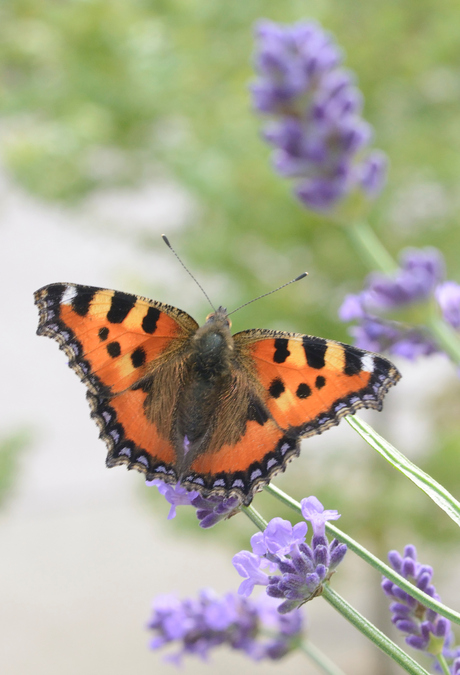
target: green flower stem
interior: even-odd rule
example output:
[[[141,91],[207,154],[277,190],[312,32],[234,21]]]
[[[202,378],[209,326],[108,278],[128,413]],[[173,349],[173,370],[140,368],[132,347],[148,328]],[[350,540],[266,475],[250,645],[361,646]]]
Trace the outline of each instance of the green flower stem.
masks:
[[[442,672],[446,675],[452,675],[452,674],[445,658],[442,654],[438,654],[437,658],[438,662],[442,669]]]
[[[456,524],[460,526],[460,503],[441,485],[409,460],[393,446],[376,432],[371,426],[355,415],[350,415],[345,418],[348,423],[370,446],[376,450],[390,463],[427,494],[439,507],[443,509]]]
[[[432,609],[436,612],[460,625],[460,614],[427,595],[408,581],[354,540],[335,526],[330,523],[326,523],[326,531],[343,543],[347,544],[348,548],[360,557],[366,562],[392,581],[409,594],[416,599],[423,605]],[[301,504],[272,484],[265,486],[265,490],[274,496],[290,508],[301,514]]]
[[[442,654],[441,654],[437,656],[437,658],[438,662],[441,667],[444,674],[445,675],[451,675],[451,672],[449,667],[445,658]]]
[[[328,675],[344,675],[343,671],[336,666],[331,660],[310,642],[304,641],[299,643],[299,648]],[[249,519],[262,531],[267,527],[267,523],[255,508],[251,505],[247,506],[243,506],[242,510]]]
[[[385,653],[393,659],[403,668],[412,675],[428,675],[427,671],[415,661],[406,653],[352,607],[326,583],[323,588],[322,597],[328,602],[353,625]]]
[[[264,531],[268,524],[253,506],[249,505],[250,506],[241,506],[243,513],[262,531]]]
[[[453,328],[437,315],[433,314],[427,321],[427,326],[433,335],[437,343],[449,356],[452,360],[458,364],[460,364],[460,336]]]
[[[377,268],[387,274],[391,274],[397,268],[397,264],[393,259],[376,235],[366,222],[361,221],[357,221],[346,225],[346,231],[349,236],[354,247],[360,251],[364,260],[371,269]]]
[[[328,675],[345,675],[343,671],[335,664],[320,650],[309,641],[304,641],[300,643],[299,647],[303,652],[309,656],[311,660],[315,663]]]

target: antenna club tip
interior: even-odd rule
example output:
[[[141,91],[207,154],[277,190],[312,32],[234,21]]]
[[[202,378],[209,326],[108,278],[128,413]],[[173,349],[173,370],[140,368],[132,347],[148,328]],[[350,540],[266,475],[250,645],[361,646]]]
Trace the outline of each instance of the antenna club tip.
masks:
[[[170,249],[171,247],[171,245],[166,235],[164,234],[161,235],[161,236],[163,240]]]
[[[296,282],[308,276],[308,272],[304,272],[298,276],[294,281]]]

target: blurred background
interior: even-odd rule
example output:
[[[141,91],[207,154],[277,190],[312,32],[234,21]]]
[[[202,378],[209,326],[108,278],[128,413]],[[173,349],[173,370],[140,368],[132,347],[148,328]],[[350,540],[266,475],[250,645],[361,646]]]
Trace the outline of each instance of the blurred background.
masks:
[[[58,280],[136,292],[178,306],[202,322],[208,311],[206,302],[160,239],[164,231],[213,299],[230,309],[308,270],[309,278],[234,315],[234,330],[257,327],[291,330],[347,341],[347,327],[338,321],[337,310],[347,292],[359,291],[367,271],[341,229],[301,207],[290,195],[290,186],[270,170],[269,149],[260,138],[260,121],[251,110],[248,85],[252,79],[253,23],[262,16],[285,23],[313,17],[335,34],[365,96],[365,117],[375,128],[375,144],[390,157],[389,183],[370,214],[371,225],[393,255],[406,246],[437,245],[446,257],[449,278],[460,282],[458,213],[460,204],[460,5],[455,0],[297,1],[256,0],[223,4],[202,0],[2,0],[0,11],[0,294],[2,318],[0,436],[0,667],[3,674],[112,675],[174,672],[159,653],[148,652],[146,624],[153,596],[172,590],[189,597],[206,585],[222,593],[240,584],[230,558],[248,543],[254,528],[240,516],[203,533],[185,508],[174,522],[167,522],[168,505],[133,472],[104,467],[105,450],[88,410],[83,389],[54,342],[36,338],[37,315],[32,296],[38,287]],[[343,424],[322,437],[305,442],[301,458],[276,483],[298,499],[313,494],[343,514],[339,526],[379,555],[410,542],[417,545],[421,561],[436,565],[435,582],[444,602],[460,608],[458,532],[446,517],[412,485],[389,468]],[[415,363],[398,362],[404,379],[388,396],[383,414],[362,414],[381,433],[459,498],[459,381],[454,367],[440,356]],[[396,671],[318,599],[307,606],[308,636],[347,672],[385,675]],[[379,579],[349,554],[333,585],[371,619],[388,630],[387,603],[379,591]],[[221,651],[209,666],[189,661],[187,673],[216,668],[221,672],[291,669],[294,674],[318,672],[300,655],[280,664],[256,665],[240,656]],[[264,494],[254,503],[267,518],[286,514]]]

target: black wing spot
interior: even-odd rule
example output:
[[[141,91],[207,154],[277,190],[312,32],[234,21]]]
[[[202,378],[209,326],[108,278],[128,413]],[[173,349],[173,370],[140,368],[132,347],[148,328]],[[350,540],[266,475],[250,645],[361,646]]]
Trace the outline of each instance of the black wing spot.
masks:
[[[288,344],[289,340],[286,338],[276,338],[274,343],[275,349],[273,360],[276,363],[284,363],[290,355],[290,351],[288,349]]]
[[[275,378],[271,383],[269,388],[269,392],[271,396],[271,397],[276,399],[280,397],[284,392],[285,390],[285,386],[283,382],[280,378]]]
[[[98,334],[99,337],[101,341],[105,341],[108,337],[109,333],[109,329],[107,327],[103,327],[99,329]]]
[[[327,348],[327,341],[321,338],[313,338],[305,335],[302,341],[307,363],[311,368],[320,369],[325,366],[325,355]]]
[[[131,354],[131,361],[134,368],[138,368],[145,364],[146,358],[146,353],[143,347],[138,347],[138,348],[134,350]]]
[[[107,314],[107,320],[111,323],[122,323],[136,303],[137,299],[134,295],[116,291],[112,297],[110,309]]]
[[[63,284],[52,284],[46,289],[46,293],[47,297],[53,301],[57,301],[60,302],[65,291],[67,287]]]
[[[320,375],[318,375],[315,382],[315,385],[317,389],[320,389],[324,387],[326,383],[326,381],[324,377]]]
[[[77,287],[77,291],[71,302],[72,308],[78,315],[83,317],[87,315],[92,300],[98,289],[91,289],[84,287]]]
[[[297,397],[301,399],[305,399],[309,397],[310,396],[312,392],[310,387],[305,383],[300,383],[297,389],[296,393]]]
[[[116,341],[109,343],[106,348],[109,355],[113,358],[120,356],[121,352],[121,350],[120,343]]]
[[[248,421],[254,421],[262,426],[266,423],[269,418],[269,416],[263,405],[257,400],[251,400],[248,407]]]
[[[352,346],[347,345],[344,349],[345,357],[345,363],[343,371],[345,375],[350,376],[356,375],[361,372],[362,368],[362,362],[361,360],[362,352],[356,348]]]
[[[154,307],[149,307],[149,308],[142,322],[142,327],[144,331],[149,334],[153,334],[156,330],[157,324],[161,314],[160,310]]]

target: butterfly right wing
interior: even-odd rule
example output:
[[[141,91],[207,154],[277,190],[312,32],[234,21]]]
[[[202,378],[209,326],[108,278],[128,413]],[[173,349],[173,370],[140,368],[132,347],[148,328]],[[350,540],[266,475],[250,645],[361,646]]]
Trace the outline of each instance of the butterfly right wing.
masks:
[[[177,359],[190,336],[199,327],[195,320],[184,312],[168,305],[133,295],[110,290],[73,284],[52,284],[35,292],[35,302],[39,309],[40,321],[37,333],[55,339],[69,358],[69,366],[75,371],[86,386],[93,417],[108,448],[107,465],[127,464],[128,468],[135,468],[147,474],[148,478],[159,477],[168,482],[176,482],[177,476],[174,468],[175,453],[169,439],[147,417],[145,403],[149,393],[148,383],[149,367],[157,359]]]

